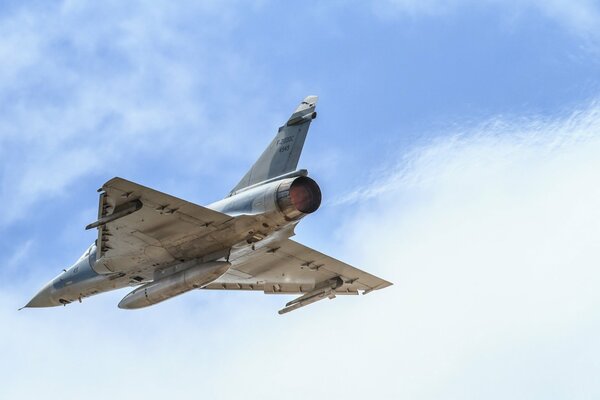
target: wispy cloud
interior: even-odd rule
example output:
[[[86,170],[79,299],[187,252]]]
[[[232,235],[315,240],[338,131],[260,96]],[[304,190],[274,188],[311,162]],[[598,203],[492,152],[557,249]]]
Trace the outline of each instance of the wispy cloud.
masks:
[[[2,269],[4,272],[7,271],[14,272],[14,269],[22,265],[23,261],[27,260],[29,254],[34,244],[34,240],[29,239],[19,245],[10,256],[7,260],[2,263]]]
[[[73,182],[96,171],[109,171],[111,165],[132,166],[131,155],[150,156],[164,152],[178,157],[164,157],[163,163],[180,163],[190,169],[206,168],[206,155],[227,154],[229,141],[241,134],[239,127],[243,118],[247,121],[257,118],[260,99],[250,104],[242,104],[244,90],[260,82],[259,74],[243,61],[223,40],[236,25],[236,8],[216,2],[177,4],[159,2],[154,4],[110,2],[99,6],[92,2],[66,2],[11,7],[0,19],[0,55],[5,55],[0,64],[0,188],[0,202],[5,205],[0,212],[0,224],[7,224],[21,217],[26,209],[44,197],[62,193]],[[216,124],[225,135],[214,135]],[[223,115],[215,117],[214,109],[221,109]],[[238,114],[238,119],[230,118],[228,112]]]
[[[418,1],[414,0],[385,0],[372,3],[375,11],[378,15],[387,18],[399,15],[405,15],[413,17],[424,16],[444,16],[456,12],[469,12],[470,8],[488,7],[492,6],[512,17],[527,12],[536,12],[554,21],[563,27],[575,33],[596,39],[600,38],[600,7],[597,2],[589,0],[552,0],[548,1],[540,0],[512,0],[508,1],[494,0],[475,1],[471,0],[453,0],[449,1],[433,0]]]
[[[596,101],[588,107],[557,118],[539,117],[530,117],[512,120],[504,117],[495,117],[474,126],[465,126],[434,140],[403,155],[401,160],[394,165],[389,165],[381,168],[380,173],[374,181],[362,187],[357,188],[332,200],[332,204],[337,205],[366,201],[387,196],[401,187],[407,190],[424,190],[429,187],[434,187],[445,179],[448,174],[461,169],[465,157],[471,162],[479,162],[479,174],[487,174],[501,167],[526,168],[528,162],[534,163],[538,161],[562,154],[566,149],[594,139],[600,131],[600,107]],[[440,162],[440,156],[449,156],[447,160]],[[494,162],[487,160],[493,154]]]

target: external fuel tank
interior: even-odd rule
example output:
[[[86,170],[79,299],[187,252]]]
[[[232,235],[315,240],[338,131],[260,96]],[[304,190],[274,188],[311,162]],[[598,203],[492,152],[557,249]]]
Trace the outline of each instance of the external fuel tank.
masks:
[[[146,307],[163,301],[189,291],[206,285],[223,275],[229,268],[231,264],[225,261],[213,261],[206,263],[201,263],[197,265],[144,285],[127,294],[119,303],[118,307],[124,309],[136,309]]]

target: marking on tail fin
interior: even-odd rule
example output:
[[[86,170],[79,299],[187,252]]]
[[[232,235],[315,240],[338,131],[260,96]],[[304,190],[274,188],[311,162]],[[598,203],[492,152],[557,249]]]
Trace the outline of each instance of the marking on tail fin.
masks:
[[[318,98],[317,96],[308,96],[303,100],[283,126],[279,128],[278,133],[251,168],[231,192],[232,193],[247,187],[296,170],[308,130],[311,122],[316,116],[315,108]]]

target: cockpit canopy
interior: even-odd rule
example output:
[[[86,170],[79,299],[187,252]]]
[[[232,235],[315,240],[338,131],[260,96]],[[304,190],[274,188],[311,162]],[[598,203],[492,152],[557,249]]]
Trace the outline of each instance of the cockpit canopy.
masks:
[[[89,261],[90,267],[91,265],[92,267],[96,260],[96,246],[95,241],[93,244],[89,246],[86,250],[80,257],[75,264],[77,265],[78,264],[84,260],[88,259]]]

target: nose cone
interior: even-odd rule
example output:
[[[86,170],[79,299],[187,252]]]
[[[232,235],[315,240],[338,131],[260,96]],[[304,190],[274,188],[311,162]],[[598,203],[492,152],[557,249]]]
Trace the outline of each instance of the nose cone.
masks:
[[[60,305],[60,302],[54,300],[52,295],[54,290],[52,286],[52,281],[43,287],[24,307],[28,308],[51,307]]]

